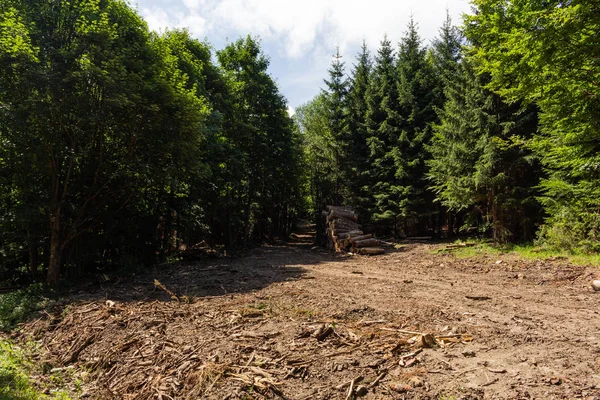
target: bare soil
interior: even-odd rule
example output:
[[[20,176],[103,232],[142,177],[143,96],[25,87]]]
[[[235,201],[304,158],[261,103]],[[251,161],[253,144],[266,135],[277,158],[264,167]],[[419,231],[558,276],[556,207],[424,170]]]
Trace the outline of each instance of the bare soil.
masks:
[[[409,243],[378,257],[335,255],[311,246],[309,235],[296,235],[297,242],[255,249],[240,257],[213,259],[159,268],[142,276],[106,282],[82,289],[65,300],[65,307],[24,325],[19,340],[37,340],[41,342],[40,363],[65,370],[67,383],[82,382],[81,399],[352,399],[360,397],[367,399],[600,399],[600,342],[599,295],[589,287],[598,269],[574,266],[561,259],[526,261],[513,255],[481,256],[465,259],[437,252],[444,244]]]

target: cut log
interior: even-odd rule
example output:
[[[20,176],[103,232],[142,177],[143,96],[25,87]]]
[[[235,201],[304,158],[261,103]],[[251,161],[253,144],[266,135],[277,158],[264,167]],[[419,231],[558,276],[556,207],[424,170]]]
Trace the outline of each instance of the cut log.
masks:
[[[327,247],[338,252],[344,252],[351,249],[356,252],[358,247],[369,247],[378,246],[379,242],[370,235],[365,235],[358,223],[358,214],[353,211],[352,207],[342,206],[326,206],[327,212],[320,213],[325,220],[325,234]]]
[[[329,215],[326,217],[326,221],[328,225],[329,224],[336,222],[348,224],[355,224],[358,222],[352,219],[341,217],[334,217]]]
[[[330,212],[329,217],[331,219],[347,219],[353,221],[358,221],[358,215],[352,211],[350,210],[335,210],[335,209]]]
[[[355,242],[364,240],[373,238],[373,236],[372,234],[368,234],[366,235],[356,236],[350,237],[350,241],[353,243]]]
[[[380,242],[379,240],[374,238],[369,238],[371,239],[360,240],[362,241],[356,241],[353,243],[353,247],[358,248],[372,247],[376,247],[379,246]]]
[[[340,233],[338,237],[341,239],[345,239],[357,237],[362,236],[364,235],[363,231],[359,230],[356,230],[347,232],[343,233]]]
[[[336,229],[350,228],[350,230],[361,230],[361,225],[354,222],[345,222],[338,220],[336,220],[330,224],[331,228]]]
[[[378,247],[367,247],[363,248],[360,248],[358,252],[359,254],[364,255],[378,255],[383,254],[385,253],[385,249]]]
[[[327,217],[328,220],[326,221],[330,224],[336,223],[339,224],[357,224],[358,226],[358,222],[355,220],[350,219],[346,218],[333,218],[330,216]]]

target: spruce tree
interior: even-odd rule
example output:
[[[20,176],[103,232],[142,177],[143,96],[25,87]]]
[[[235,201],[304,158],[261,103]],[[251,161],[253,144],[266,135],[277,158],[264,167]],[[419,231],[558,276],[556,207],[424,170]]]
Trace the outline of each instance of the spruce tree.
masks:
[[[370,53],[364,41],[361,52],[357,58],[357,63],[354,67],[348,97],[348,138],[347,157],[349,168],[347,179],[350,195],[350,202],[361,215],[366,211],[368,196],[364,188],[369,186],[369,167],[368,163],[369,153],[369,148],[367,144],[368,133],[366,121],[366,117],[368,108],[366,98],[369,87],[372,64]]]
[[[460,61],[462,57],[462,50],[463,38],[461,30],[457,27],[452,25],[452,21],[448,10],[446,10],[446,18],[443,24],[439,30],[438,36],[433,40],[430,52],[431,63],[435,78],[433,92],[433,103],[437,113],[442,110],[447,100],[446,93],[447,87],[455,81],[460,69]],[[448,234],[453,234],[454,230],[455,212],[449,209],[439,202],[434,202],[434,207],[436,210],[435,220],[436,224],[435,230],[436,234],[441,234],[443,225],[448,226]],[[439,124],[439,116],[435,121]]]
[[[462,56],[462,51],[463,37],[459,28],[453,25],[448,9],[446,12],[446,19],[439,31],[439,35],[432,41],[432,49],[433,69],[436,76],[435,97],[435,106],[441,108],[446,100],[444,92],[445,87],[459,71],[459,62]]]
[[[402,215],[401,211],[403,206],[402,202],[405,197],[404,189],[400,185],[400,180],[405,172],[397,169],[397,161],[400,156],[398,143],[401,132],[401,120],[395,59],[391,43],[385,35],[377,54],[369,87],[366,94],[367,103],[366,124],[368,137],[369,155],[368,159],[369,167],[368,183],[364,187],[364,191],[370,193],[368,203],[369,215],[372,222],[377,224],[380,230],[391,231],[399,235],[400,222]]]
[[[435,82],[430,63],[428,62],[426,49],[422,46],[415,22],[411,17],[405,35],[401,40],[398,58],[398,90],[400,109],[403,119],[402,132],[399,138],[397,155],[395,159],[397,175],[400,179],[403,194],[400,209],[406,233],[419,233],[432,225],[430,219],[433,212],[433,199],[426,190],[427,184],[425,177],[426,171],[426,166],[425,162],[428,157],[425,147],[429,142],[431,137],[430,124],[435,121],[436,117],[434,105],[435,98],[434,94]]]
[[[481,231],[490,230],[495,241],[500,242],[511,240],[530,240],[539,215],[534,188],[539,179],[539,169],[534,157],[522,146],[522,142],[531,138],[537,128],[537,114],[534,108],[521,109],[519,105],[507,105],[496,95],[485,89],[486,80],[476,74],[469,60],[462,60],[460,72],[446,87],[447,102],[440,116],[442,122],[434,127],[434,137],[430,148],[433,158],[428,162],[430,167],[429,177],[433,182],[432,189],[437,193],[439,201],[451,210],[464,213],[463,228],[478,225]]]
[[[512,102],[522,100],[540,106],[540,132],[533,142],[533,147],[541,159],[548,177],[542,181],[543,194],[542,202],[549,215],[540,235],[549,246],[574,250],[600,251],[600,214],[598,206],[600,202],[600,163],[598,155],[600,151],[600,102],[599,89],[600,81],[598,33],[600,29],[600,9],[597,1],[570,1],[558,0],[511,2],[500,0],[473,0],[474,13],[466,18],[466,36],[476,45],[471,48],[478,61],[479,69],[491,74],[490,87]]]
[[[346,196],[346,183],[348,179],[350,167],[347,154],[349,150],[347,121],[347,107],[349,82],[345,74],[345,64],[342,60],[342,56],[337,47],[329,72],[329,80],[324,80],[327,87],[323,92],[326,105],[330,131],[335,144],[334,150],[336,163],[341,173],[335,175],[340,177],[336,183],[336,194],[333,202],[336,204],[341,204]]]

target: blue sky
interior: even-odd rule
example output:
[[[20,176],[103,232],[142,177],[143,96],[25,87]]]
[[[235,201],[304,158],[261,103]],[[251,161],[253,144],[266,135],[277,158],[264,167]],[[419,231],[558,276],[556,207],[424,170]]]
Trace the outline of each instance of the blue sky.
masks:
[[[138,0],[134,5],[149,24],[150,29],[159,30],[166,28],[188,28],[192,35],[200,39],[206,39],[218,50],[228,43],[248,34],[260,36],[263,50],[271,59],[270,72],[275,78],[291,109],[310,100],[319,92],[337,46],[339,46],[349,73],[364,38],[372,53],[376,52],[380,41],[385,33],[396,45],[405,31],[408,20],[413,15],[425,44],[429,44],[436,35],[445,18],[447,7],[454,22],[460,24],[462,14],[470,10],[468,0],[307,0],[300,1],[282,0]]]

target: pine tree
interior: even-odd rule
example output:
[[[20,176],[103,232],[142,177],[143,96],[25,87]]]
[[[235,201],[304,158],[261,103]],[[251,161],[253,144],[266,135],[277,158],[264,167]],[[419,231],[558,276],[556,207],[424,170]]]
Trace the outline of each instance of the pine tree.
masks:
[[[331,135],[334,141],[335,160],[341,173],[335,175],[340,177],[336,183],[336,194],[333,201],[336,204],[341,204],[347,196],[347,188],[346,190],[350,167],[348,155],[349,150],[347,118],[347,107],[349,82],[345,74],[345,64],[342,60],[342,56],[337,47],[329,72],[329,80],[324,80],[327,87],[323,92],[326,105]]]
[[[386,35],[382,41],[376,57],[369,87],[366,95],[367,103],[366,124],[368,137],[367,142],[369,149],[369,181],[364,187],[364,191],[370,193],[368,204],[370,220],[378,225],[380,229],[398,233],[399,223],[402,216],[402,202],[405,195],[399,181],[403,176],[403,171],[397,169],[396,164],[400,154],[398,147],[398,143],[401,133],[400,129],[402,122],[399,112],[400,106],[399,102],[396,66],[392,46]]]
[[[460,68],[460,61],[462,57],[462,50],[463,38],[461,30],[453,25],[448,10],[446,10],[446,19],[440,29],[437,37],[433,40],[430,55],[431,63],[435,78],[433,92],[433,103],[437,114],[442,110],[447,100],[446,93],[447,87],[456,81]],[[438,202],[433,202],[436,209],[436,224],[435,231],[437,235],[441,234],[443,225],[448,226],[448,234],[453,234],[455,217],[454,212]],[[436,117],[436,123],[439,123],[440,117]]]
[[[396,164],[397,176],[401,178],[402,193],[403,193],[400,211],[403,219],[404,229],[409,233],[417,233],[431,227],[430,217],[433,213],[433,199],[426,190],[427,184],[425,177],[426,171],[426,166],[425,162],[428,157],[425,147],[429,142],[431,137],[431,131],[429,125],[436,120],[434,104],[435,98],[434,94],[435,82],[430,64],[427,59],[426,49],[422,46],[415,22],[412,18],[409,22],[407,31],[401,40],[397,66],[399,79],[398,84],[398,91],[401,114],[403,118],[402,131],[398,144],[398,151],[395,160]]]
[[[349,169],[347,179],[349,187],[350,198],[349,202],[354,206],[361,215],[365,213],[369,194],[363,189],[369,186],[368,176],[369,172],[369,147],[367,143],[368,133],[366,122],[366,117],[368,108],[366,98],[370,83],[370,78],[372,67],[371,57],[365,42],[363,42],[361,53],[357,56],[357,63],[354,67],[348,97],[348,148],[346,157],[348,161]]]
[[[484,89],[485,81],[475,73],[469,60],[463,60],[459,73],[448,83],[446,94],[448,99],[441,114],[441,123],[434,128],[434,137],[430,148],[433,158],[428,162],[430,167],[429,176],[433,182],[432,189],[437,193],[439,201],[451,210],[465,213],[463,229],[477,224],[482,231],[491,230],[493,238],[498,242],[531,239],[534,225],[539,217],[534,196],[534,188],[539,179],[539,170],[531,152],[523,148],[522,142],[531,138],[537,127],[537,115],[534,109],[521,110],[519,105],[506,105],[498,96]]]
[[[439,34],[432,42],[433,69],[436,76],[435,97],[435,103],[436,107],[441,108],[445,102],[444,88],[452,80],[459,70],[459,62],[462,56],[463,37],[459,27],[453,26],[449,11],[450,10],[446,10],[446,19],[439,30]]]
[[[523,100],[540,106],[540,133],[533,142],[533,147],[543,163],[548,178],[542,181],[543,195],[541,200],[549,215],[541,231],[541,238],[552,247],[575,250],[600,251],[600,213],[598,207],[600,203],[600,160],[598,156],[600,149],[600,98],[598,89],[600,82],[598,32],[600,28],[600,7],[597,1],[568,1],[560,0],[509,2],[502,0],[473,0],[475,11],[466,21],[466,35],[475,44],[471,49],[478,61],[479,70],[491,74],[490,87],[512,102]]]

